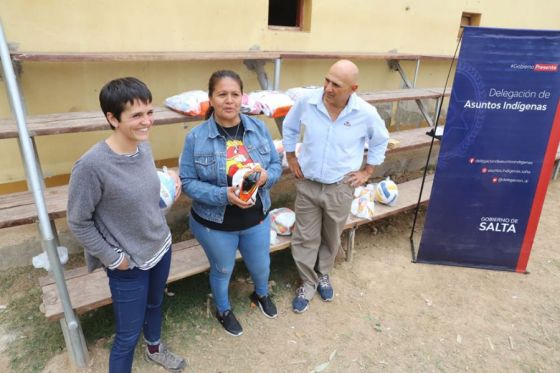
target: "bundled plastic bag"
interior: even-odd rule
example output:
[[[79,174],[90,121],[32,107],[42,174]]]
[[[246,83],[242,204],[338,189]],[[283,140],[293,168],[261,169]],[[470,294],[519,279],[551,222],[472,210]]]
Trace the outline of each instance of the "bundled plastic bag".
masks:
[[[362,219],[367,219],[371,220],[374,214],[375,186],[374,184],[369,184],[364,187],[359,187],[355,189],[354,194],[354,199],[351,205],[351,213],[355,216]]]
[[[246,105],[250,113],[261,112],[266,116],[276,118],[285,116],[294,103],[290,97],[283,93],[277,91],[263,90],[263,91],[250,92]]]
[[[270,245],[276,245],[278,242],[277,233],[272,228],[270,231]]]
[[[253,204],[255,203],[258,190],[257,183],[261,175],[262,168],[259,163],[247,163],[237,170],[232,177],[232,185],[235,189],[235,193],[242,201],[248,201]]]
[[[171,109],[187,116],[204,116],[209,108],[209,100],[207,92],[199,90],[195,90],[191,91],[187,91],[171,97],[166,98],[164,104]]]
[[[51,267],[48,257],[46,252],[42,252],[42,253],[32,258],[32,263],[35,268],[43,268],[48,271],[50,271]],[[68,249],[63,246],[58,246],[57,249],[58,256],[60,261],[63,265],[67,263],[68,259]]]
[[[175,180],[168,172],[167,167],[164,166],[161,170],[157,169],[157,173],[160,180],[160,194],[159,207],[166,213],[167,213],[175,201]]]
[[[285,162],[284,160],[285,156],[284,147],[281,139],[275,139],[277,140],[273,140],[273,143],[280,159],[282,163],[283,166]]]
[[[288,208],[282,208],[271,210],[269,214],[271,219],[271,229],[275,231],[279,235],[290,235],[294,226],[295,222],[295,212]]]
[[[244,93],[242,97],[241,112],[245,114],[250,114],[254,115],[259,114],[262,112],[262,105],[256,101],[256,97],[251,95],[252,94],[246,94]]]

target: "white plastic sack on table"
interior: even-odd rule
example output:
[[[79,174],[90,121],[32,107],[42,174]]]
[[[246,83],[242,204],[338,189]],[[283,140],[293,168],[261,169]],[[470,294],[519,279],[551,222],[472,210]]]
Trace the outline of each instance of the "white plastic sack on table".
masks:
[[[375,186],[374,184],[369,184],[364,187],[359,187],[355,189],[354,194],[354,199],[351,205],[351,213],[355,216],[362,219],[367,219],[371,220],[374,214]]]
[[[295,212],[288,208],[284,207],[272,210],[269,213],[271,221],[271,229],[275,231],[279,235],[291,235],[293,227],[295,223]]]

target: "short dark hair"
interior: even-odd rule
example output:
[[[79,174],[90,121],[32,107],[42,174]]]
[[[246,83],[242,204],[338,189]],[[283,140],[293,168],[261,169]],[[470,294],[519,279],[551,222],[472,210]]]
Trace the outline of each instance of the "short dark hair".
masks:
[[[243,93],[243,83],[239,75],[233,71],[229,70],[220,70],[213,73],[210,78],[208,84],[208,96],[211,97],[214,92],[216,86],[222,79],[226,78],[230,78],[234,80],[238,83],[240,87],[241,93]],[[205,119],[209,119],[214,110],[210,106],[205,115]]]
[[[124,78],[114,79],[104,85],[99,94],[99,99],[101,108],[106,118],[108,112],[112,113],[115,118],[120,122],[122,113],[127,103],[132,105],[136,99],[146,104],[152,103],[152,95],[145,83],[134,77],[126,77]],[[109,123],[112,129],[115,128]]]

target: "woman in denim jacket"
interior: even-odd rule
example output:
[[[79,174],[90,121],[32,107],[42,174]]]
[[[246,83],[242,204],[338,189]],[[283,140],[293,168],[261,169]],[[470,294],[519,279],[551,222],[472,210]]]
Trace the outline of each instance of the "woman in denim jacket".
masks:
[[[271,203],[269,190],[281,175],[281,162],[265,124],[259,120],[240,113],[243,90],[243,84],[239,76],[233,71],[223,70],[212,73],[208,89],[210,108],[206,116],[207,120],[192,130],[186,137],[180,163],[180,175],[183,191],[193,200],[189,221],[191,230],[203,248],[210,263],[210,284],[217,310],[216,317],[228,333],[235,336],[242,335],[242,328],[233,313],[229,302],[228,289],[238,247],[255,285],[255,290],[250,296],[251,301],[259,307],[264,315],[270,318],[276,318],[277,310],[268,293],[268,284],[270,269],[270,221],[268,215]],[[244,174],[241,185],[237,181],[233,187],[232,181]]]

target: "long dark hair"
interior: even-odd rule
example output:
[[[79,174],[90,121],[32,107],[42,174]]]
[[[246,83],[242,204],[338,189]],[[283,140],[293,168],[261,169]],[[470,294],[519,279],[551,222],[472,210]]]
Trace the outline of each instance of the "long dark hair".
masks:
[[[240,87],[241,93],[243,93],[243,83],[239,75],[233,71],[229,70],[220,70],[213,73],[210,78],[208,84],[208,96],[210,97],[213,95],[215,88],[219,81],[225,78],[230,78],[234,80],[238,83]],[[205,115],[205,119],[209,119],[215,110],[210,106]]]

